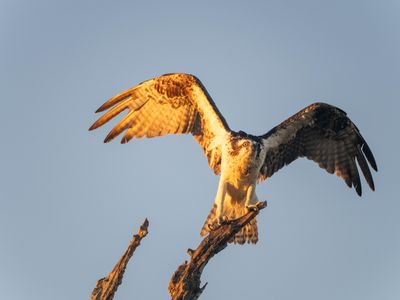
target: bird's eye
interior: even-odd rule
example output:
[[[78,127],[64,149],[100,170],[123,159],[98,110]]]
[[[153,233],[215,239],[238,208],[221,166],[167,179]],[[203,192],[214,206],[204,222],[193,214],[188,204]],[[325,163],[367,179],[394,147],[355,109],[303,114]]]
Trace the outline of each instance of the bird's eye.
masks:
[[[247,141],[246,141],[241,145],[244,147],[248,147],[250,143]]]

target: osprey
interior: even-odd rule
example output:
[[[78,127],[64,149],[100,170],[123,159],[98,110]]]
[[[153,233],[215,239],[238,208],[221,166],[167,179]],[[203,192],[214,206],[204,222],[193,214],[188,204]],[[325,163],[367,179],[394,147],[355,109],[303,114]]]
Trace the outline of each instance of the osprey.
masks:
[[[236,132],[231,130],[203,85],[195,76],[188,74],[167,74],[162,76],[148,80],[113,97],[101,106],[96,112],[107,111],[91,126],[89,131],[98,128],[125,110],[129,111],[107,135],[104,141],[106,143],[125,131],[120,143],[126,143],[133,138],[152,137],[174,134],[192,134],[207,156],[209,165],[216,175],[220,174],[220,180],[214,204],[201,231],[202,237],[222,221],[240,217],[250,209],[255,209],[259,200],[255,192],[256,184],[270,177],[281,168],[300,157],[305,157],[314,161],[322,168],[341,177],[349,187],[354,187],[359,196],[362,192],[356,160],[370,188],[374,191],[374,183],[368,164],[377,172],[377,167],[373,154],[358,129],[342,109],[323,103],[315,103],[308,106],[262,136],[251,135],[242,131]],[[253,220],[232,238],[235,243],[256,243],[258,239],[257,221]]]

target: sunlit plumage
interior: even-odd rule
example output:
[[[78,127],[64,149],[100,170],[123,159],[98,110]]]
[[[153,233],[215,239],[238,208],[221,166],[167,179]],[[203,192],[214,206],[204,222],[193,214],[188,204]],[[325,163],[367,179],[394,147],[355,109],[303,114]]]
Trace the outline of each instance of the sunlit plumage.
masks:
[[[270,177],[277,171],[299,157],[305,157],[314,161],[322,168],[343,178],[349,187],[353,186],[360,197],[362,190],[356,161],[371,189],[374,190],[374,183],[368,164],[376,171],[377,166],[371,151],[358,129],[341,109],[324,103],[313,103],[262,136],[253,136],[241,131],[237,132],[231,130],[203,85],[195,76],[187,74],[167,74],[144,82],[113,97],[101,106],[96,112],[107,111],[90,127],[90,131],[101,126],[125,110],[129,111],[106,136],[105,143],[124,132],[121,142],[125,143],[134,138],[162,136],[168,134],[192,134],[202,148],[214,173],[221,175],[215,202],[200,234],[204,235],[222,220],[238,218],[254,207],[258,201],[255,189],[257,183]],[[246,242],[255,243],[259,240],[256,219],[247,225],[234,237],[233,242],[241,244]]]

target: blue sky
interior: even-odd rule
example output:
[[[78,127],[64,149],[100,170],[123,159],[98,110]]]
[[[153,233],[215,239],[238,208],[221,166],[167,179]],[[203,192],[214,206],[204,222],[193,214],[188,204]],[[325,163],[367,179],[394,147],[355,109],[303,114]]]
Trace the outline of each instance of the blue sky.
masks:
[[[116,141],[106,145],[101,142],[110,126],[90,133],[86,130],[96,118],[94,110],[111,96],[144,80],[169,72],[193,73],[200,78],[233,129],[260,135],[315,100],[327,102],[342,108],[358,126],[375,154],[379,169],[375,176],[376,192],[371,192],[363,180],[364,193],[361,199],[338,178],[327,173],[311,161],[298,160],[256,188],[260,199],[267,200],[270,205],[259,215],[260,241],[256,246],[231,246],[212,260],[203,273],[203,282],[210,282],[201,299],[305,299],[394,300],[400,298],[400,204],[395,194],[398,176],[398,120],[400,89],[400,5],[398,1],[116,1],[2,1],[0,5],[0,63],[1,107],[0,130],[2,135],[0,180],[0,299],[87,299],[97,280],[110,271],[145,217],[150,219],[150,233],[135,254],[115,299],[168,299],[167,286],[172,273],[187,258],[186,249],[195,247],[200,241],[199,232],[215,197],[218,181],[209,168],[200,148],[190,136],[174,136],[148,140],[135,140],[123,146]]]

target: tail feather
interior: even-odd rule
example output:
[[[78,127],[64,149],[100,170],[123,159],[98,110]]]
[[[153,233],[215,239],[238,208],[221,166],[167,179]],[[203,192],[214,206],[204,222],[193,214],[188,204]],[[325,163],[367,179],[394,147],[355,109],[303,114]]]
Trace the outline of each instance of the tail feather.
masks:
[[[241,245],[245,243],[249,243],[256,244],[258,241],[258,231],[257,222],[255,218],[254,219],[250,221],[250,223],[243,227],[242,230],[237,233],[230,242]]]
[[[257,222],[255,218],[254,218],[235,235],[229,242],[231,243],[240,244],[249,243],[256,244],[258,241],[258,231]],[[229,208],[225,209],[224,214],[230,220],[236,219],[241,217],[247,213],[247,209],[242,204],[237,203],[233,205],[229,205]],[[206,236],[211,230],[209,228],[215,226],[218,222],[216,215],[217,206],[218,205],[214,204],[206,220],[200,233],[201,236]]]

